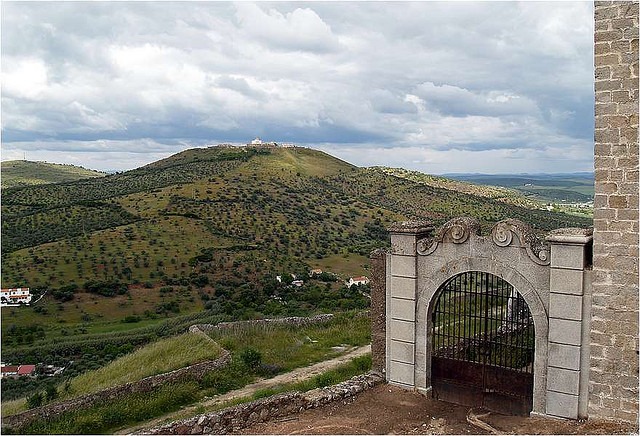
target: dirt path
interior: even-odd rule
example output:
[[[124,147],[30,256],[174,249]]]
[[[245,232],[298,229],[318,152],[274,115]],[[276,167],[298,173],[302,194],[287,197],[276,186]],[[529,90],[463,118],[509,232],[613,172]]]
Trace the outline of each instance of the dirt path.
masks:
[[[637,434],[637,427],[630,424],[594,420],[576,421],[541,417],[507,416],[435,400],[429,396],[386,384],[382,384],[343,401],[337,401],[316,409],[310,409],[283,419],[253,425],[238,432],[236,434],[255,435],[281,435],[312,434],[334,435],[347,434],[351,435],[364,434],[439,435],[444,434],[465,435],[521,434],[534,435],[538,434],[545,435]]]
[[[306,380],[334,368],[355,358],[371,352],[371,346],[368,345],[360,347],[354,347],[348,350],[344,354],[329,360],[323,361],[307,367],[299,368],[287,373],[268,379],[261,379],[240,389],[228,392],[228,393],[211,398],[206,398],[198,403],[188,406],[176,411],[135,426],[119,430],[114,434],[130,434],[145,428],[154,427],[162,423],[193,416],[197,414],[201,414],[203,409],[207,411],[219,404],[235,399],[249,396],[259,390],[288,383],[294,383]]]

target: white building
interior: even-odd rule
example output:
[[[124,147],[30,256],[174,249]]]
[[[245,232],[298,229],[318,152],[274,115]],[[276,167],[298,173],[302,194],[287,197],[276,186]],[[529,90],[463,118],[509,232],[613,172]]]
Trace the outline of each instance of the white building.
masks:
[[[353,285],[365,285],[369,283],[369,279],[365,276],[360,276],[356,277],[351,277],[347,283],[346,284],[349,288]]]
[[[32,297],[29,288],[10,288],[8,289],[2,289],[0,295],[0,306],[16,306],[20,304],[24,304],[28,305],[30,302]]]

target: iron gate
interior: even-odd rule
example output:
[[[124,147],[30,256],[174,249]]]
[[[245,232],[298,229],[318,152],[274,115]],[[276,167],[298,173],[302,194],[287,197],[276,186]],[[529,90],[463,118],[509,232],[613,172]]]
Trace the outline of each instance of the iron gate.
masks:
[[[488,273],[473,271],[463,273],[451,278],[440,287],[432,315],[433,326],[432,337],[432,363],[431,368],[433,396],[437,399],[473,407],[479,407],[505,414],[528,414],[532,409],[534,344],[535,340],[534,327],[530,312],[522,296],[507,282],[498,277]]]

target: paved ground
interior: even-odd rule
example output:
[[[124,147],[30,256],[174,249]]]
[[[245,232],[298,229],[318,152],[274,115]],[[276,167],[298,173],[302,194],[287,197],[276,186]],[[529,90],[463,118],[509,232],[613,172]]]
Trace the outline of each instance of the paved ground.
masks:
[[[580,422],[536,417],[517,417],[489,414],[482,410],[477,410],[433,400],[416,392],[407,391],[387,384],[383,384],[360,394],[356,398],[301,413],[275,422],[255,425],[242,431],[240,434],[456,434],[460,435],[471,434],[633,434],[638,432],[632,425],[597,421]]]

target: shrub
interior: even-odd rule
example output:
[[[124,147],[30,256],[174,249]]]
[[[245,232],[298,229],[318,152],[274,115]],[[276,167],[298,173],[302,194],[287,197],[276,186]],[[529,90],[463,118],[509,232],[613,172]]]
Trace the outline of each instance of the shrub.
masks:
[[[43,404],[43,396],[41,392],[37,392],[27,397],[27,407],[30,409],[34,408],[39,407]]]
[[[123,324],[124,323],[136,323],[140,321],[141,321],[141,317],[136,315],[129,315],[122,319]]]
[[[51,402],[52,401],[58,397],[58,392],[56,386],[52,384],[50,384],[46,386],[45,393],[45,398],[47,402]]]
[[[128,290],[127,285],[116,280],[112,281],[106,281],[90,280],[85,283],[84,287],[87,292],[109,297],[117,295],[121,295],[125,294]]]
[[[206,388],[210,388],[214,390],[214,394],[220,395],[235,389],[241,388],[253,380],[253,376],[248,373],[244,365],[233,362],[229,365],[220,369],[212,371],[205,375],[201,383],[202,387]]]
[[[258,351],[252,348],[247,348],[242,350],[240,354],[240,358],[246,367],[252,371],[257,372],[261,365],[262,361],[262,354]]]

